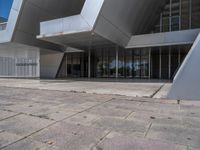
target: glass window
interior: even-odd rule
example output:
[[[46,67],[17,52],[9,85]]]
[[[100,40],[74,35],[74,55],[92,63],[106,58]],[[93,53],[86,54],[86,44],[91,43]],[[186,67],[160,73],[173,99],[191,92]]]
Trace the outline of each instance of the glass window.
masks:
[[[190,27],[190,14],[189,16],[190,12],[190,1],[188,0],[182,0],[181,3],[181,28],[182,30],[187,29],[191,28]]]
[[[192,14],[191,19],[191,24],[192,22],[191,27],[194,28],[199,28],[200,26],[200,0],[192,0],[192,12],[191,16]]]

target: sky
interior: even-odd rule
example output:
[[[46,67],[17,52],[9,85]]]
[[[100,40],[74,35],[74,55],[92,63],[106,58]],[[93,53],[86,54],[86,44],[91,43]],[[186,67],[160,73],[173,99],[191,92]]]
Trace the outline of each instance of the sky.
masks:
[[[2,17],[8,19],[8,18],[12,4],[13,0],[0,0],[0,17]]]

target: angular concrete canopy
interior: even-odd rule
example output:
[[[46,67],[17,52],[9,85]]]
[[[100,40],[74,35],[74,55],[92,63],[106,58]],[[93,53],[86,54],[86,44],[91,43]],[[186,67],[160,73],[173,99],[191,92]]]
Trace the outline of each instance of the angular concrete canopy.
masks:
[[[59,51],[64,51],[66,50],[65,46],[57,44],[39,40],[35,37],[40,33],[40,22],[43,21],[60,17],[69,16],[80,13],[80,11],[83,5],[84,1],[85,0],[73,0],[75,1],[69,0],[61,0],[57,1],[53,0],[14,0],[8,20],[7,25],[5,30],[0,31],[0,43],[5,43],[10,42],[17,43],[29,46],[33,46],[48,49]],[[75,6],[77,7],[72,7]]]
[[[150,28],[155,24],[155,22],[159,17],[159,12],[161,12],[162,7],[164,4],[165,0],[153,0],[149,1],[143,0],[86,0],[81,12],[79,15],[42,22],[40,28],[40,35],[37,36],[38,38],[43,40],[48,41],[59,44],[69,45],[75,47],[84,48],[90,46],[104,45],[107,43],[116,43],[120,45],[125,47],[129,41],[132,35],[139,34],[145,32],[150,32]],[[137,17],[140,13],[140,18]]]

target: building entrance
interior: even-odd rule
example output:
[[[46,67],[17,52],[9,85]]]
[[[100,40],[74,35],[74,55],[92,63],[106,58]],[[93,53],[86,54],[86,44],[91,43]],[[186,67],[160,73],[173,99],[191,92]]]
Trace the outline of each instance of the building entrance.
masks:
[[[182,46],[158,47],[153,48],[133,49],[123,49],[110,47],[91,50],[90,56],[88,51],[76,53],[68,53],[65,55],[58,73],[58,77],[88,77],[89,75],[93,78],[115,78],[138,79],[166,79],[170,80],[173,79],[180,66],[188,52],[190,48],[190,45],[186,45]]]

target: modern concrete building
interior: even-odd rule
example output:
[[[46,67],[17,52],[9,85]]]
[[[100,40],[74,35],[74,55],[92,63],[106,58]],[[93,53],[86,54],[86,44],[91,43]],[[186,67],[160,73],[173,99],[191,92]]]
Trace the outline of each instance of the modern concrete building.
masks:
[[[77,78],[81,77],[98,78],[113,78],[136,79],[161,79],[173,81],[173,85],[169,95],[170,98],[175,98],[180,99],[184,98],[191,99],[200,99],[200,82],[199,78],[200,74],[200,70],[198,67],[200,63],[200,36],[198,37],[200,30],[200,0],[98,0],[11,0],[10,6],[8,0],[0,0],[0,7],[6,8],[8,14],[6,19],[1,19],[0,28],[0,77],[63,78],[72,77]]]

